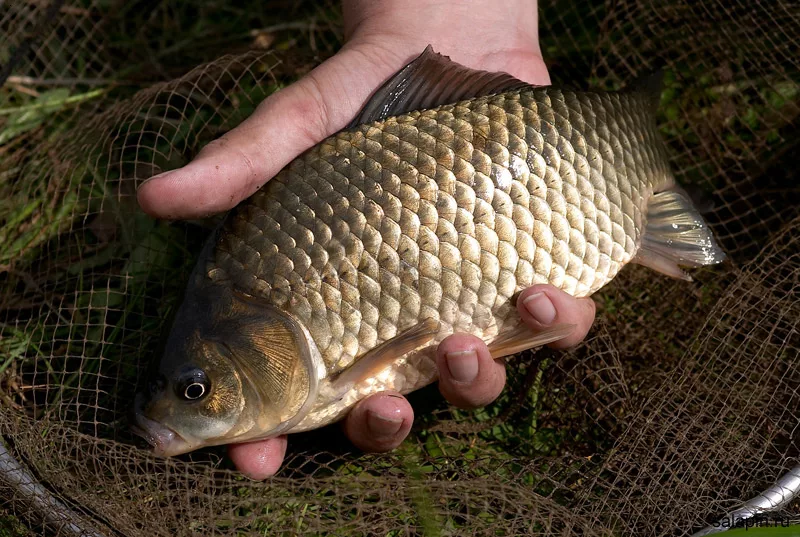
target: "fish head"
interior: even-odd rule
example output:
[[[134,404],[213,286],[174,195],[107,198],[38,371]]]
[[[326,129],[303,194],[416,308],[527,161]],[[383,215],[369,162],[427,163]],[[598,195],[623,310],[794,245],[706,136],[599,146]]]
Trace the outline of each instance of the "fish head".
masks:
[[[289,314],[262,300],[221,286],[216,286],[196,293],[185,301],[178,313],[157,372],[148,383],[147,389],[137,395],[134,404],[134,431],[148,441],[158,455],[173,456],[203,447],[275,437],[296,425],[308,412],[316,397],[319,379],[324,373],[321,357],[306,329]]]

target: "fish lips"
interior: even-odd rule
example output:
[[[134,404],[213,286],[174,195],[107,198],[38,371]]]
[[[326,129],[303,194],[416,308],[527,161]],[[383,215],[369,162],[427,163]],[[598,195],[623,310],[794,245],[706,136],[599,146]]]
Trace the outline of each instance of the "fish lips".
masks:
[[[160,423],[152,420],[146,417],[143,412],[144,404],[144,398],[142,394],[137,394],[135,402],[133,416],[133,423],[131,427],[132,432],[141,437],[153,447],[155,455],[165,457],[179,455],[193,450],[195,447],[175,431]]]

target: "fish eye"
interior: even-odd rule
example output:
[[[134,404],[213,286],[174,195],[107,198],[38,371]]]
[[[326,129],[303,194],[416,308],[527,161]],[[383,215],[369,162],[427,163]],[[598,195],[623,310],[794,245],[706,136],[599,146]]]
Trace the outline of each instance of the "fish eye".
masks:
[[[177,395],[187,401],[194,401],[202,398],[209,392],[210,384],[204,372],[200,370],[197,370],[192,372],[180,379],[176,386]]]
[[[184,398],[189,400],[193,400],[198,399],[204,395],[206,390],[204,385],[196,382],[188,385],[184,391]]]

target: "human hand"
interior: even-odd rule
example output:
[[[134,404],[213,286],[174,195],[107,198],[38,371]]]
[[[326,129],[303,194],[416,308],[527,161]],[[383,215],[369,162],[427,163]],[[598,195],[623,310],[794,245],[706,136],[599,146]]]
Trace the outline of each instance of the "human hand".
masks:
[[[454,0],[444,3],[433,0],[344,0],[346,43],[341,51],[293,85],[267,98],[244,123],[206,146],[189,165],[154,177],[138,190],[139,203],[146,213],[163,218],[196,218],[228,210],[259,189],[296,156],[346,126],[367,101],[372,92],[430,44],[436,50],[469,67],[491,71],[503,71],[532,84],[547,85],[550,80],[539,50],[536,1],[514,0],[503,2]],[[440,391],[453,404],[467,409],[487,405],[499,395],[505,383],[505,367],[501,362],[492,360],[483,340],[464,334],[453,334],[440,344],[437,355]],[[344,430],[355,446],[368,451],[388,451],[398,446],[409,432],[414,415],[410,405],[399,393],[380,393],[359,402],[344,420]],[[584,338],[593,321],[595,308],[592,299],[576,299],[552,286],[539,285],[522,292],[517,303],[521,318],[534,330],[558,323],[575,324],[576,328],[569,337],[550,346],[558,349],[574,345]],[[229,446],[229,455],[240,470],[253,479],[263,479],[278,471],[288,443],[285,436],[273,439]]]
[[[491,403],[503,390],[506,378],[505,366],[502,361],[492,359],[485,343],[477,337],[465,334],[454,334],[442,341],[438,347],[436,360],[439,373],[439,390],[450,403],[462,408],[477,408]],[[414,416],[412,407],[403,396],[395,392],[384,392],[366,398],[355,405],[343,422],[345,432],[353,444],[364,451],[383,452],[391,450],[400,445],[410,431]],[[589,298],[577,299],[550,285],[536,285],[522,292],[517,301],[517,309],[524,322],[534,330],[557,324],[573,324],[576,328],[568,337],[548,346],[559,349],[574,346],[583,339],[591,327],[595,314],[595,302]],[[228,453],[239,470],[252,479],[265,479],[278,471],[283,460],[287,446],[286,436],[269,440],[229,445]]]
[[[261,103],[253,114],[236,128],[208,144],[192,162],[182,168],[163,173],[143,183],[138,190],[138,200],[143,210],[152,216],[171,219],[192,219],[226,211],[254,193],[298,155],[347,125],[379,86],[431,44],[436,50],[469,67],[493,71],[504,71],[522,80],[539,85],[549,84],[549,75],[539,52],[536,1],[508,0],[504,2],[465,0],[344,0],[346,43],[339,52],[296,83],[272,95]]]

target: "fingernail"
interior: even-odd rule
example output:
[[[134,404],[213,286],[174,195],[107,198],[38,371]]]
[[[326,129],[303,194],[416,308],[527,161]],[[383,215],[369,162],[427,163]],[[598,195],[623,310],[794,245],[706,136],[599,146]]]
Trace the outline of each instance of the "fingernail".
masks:
[[[459,382],[466,383],[472,382],[478,376],[479,364],[477,354],[475,350],[466,350],[468,351],[450,352],[445,355],[446,364],[453,379]]]
[[[170,170],[156,175],[146,179],[137,185],[136,189],[137,191],[143,187],[146,184],[156,179],[160,179],[165,177],[173,172],[175,170]]]
[[[550,299],[542,292],[538,292],[530,295],[524,299],[523,304],[527,310],[536,321],[543,325],[548,325],[553,322],[556,316],[556,311],[554,306]]]
[[[388,437],[398,433],[403,423],[402,418],[393,418],[384,416],[369,410],[367,413],[367,428],[370,434],[375,437]]]

